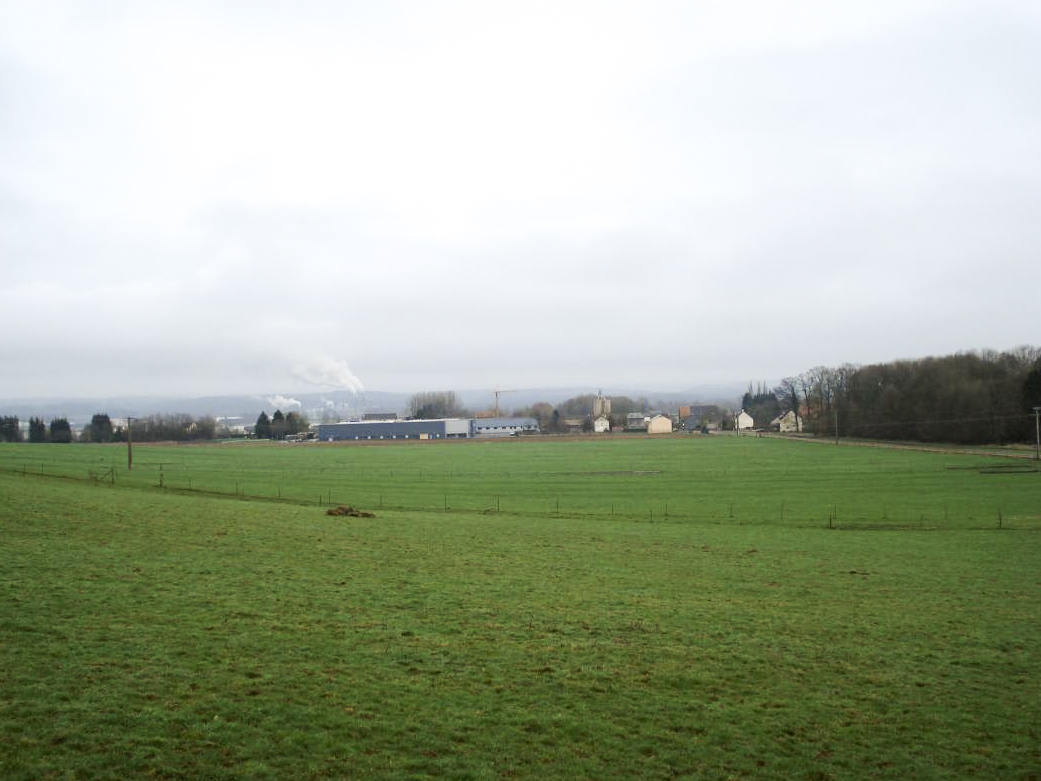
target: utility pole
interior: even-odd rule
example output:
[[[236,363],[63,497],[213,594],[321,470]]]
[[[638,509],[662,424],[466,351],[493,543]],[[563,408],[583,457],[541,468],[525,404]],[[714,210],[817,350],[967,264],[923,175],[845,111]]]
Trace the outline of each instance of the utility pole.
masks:
[[[1035,405],[1033,409],[1035,416],[1035,460],[1041,461],[1041,407]]]
[[[128,415],[127,420],[126,435],[127,447],[128,471],[132,471],[132,439],[131,428],[132,418]]]
[[[838,445],[839,443],[838,410],[837,397],[834,404],[835,431],[835,444]]]

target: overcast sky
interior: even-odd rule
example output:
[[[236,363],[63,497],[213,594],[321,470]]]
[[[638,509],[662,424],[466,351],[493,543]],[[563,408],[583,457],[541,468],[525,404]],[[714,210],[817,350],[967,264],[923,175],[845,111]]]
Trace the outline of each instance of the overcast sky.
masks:
[[[280,392],[361,385],[372,391],[576,385],[677,390],[707,383],[773,380],[822,364],[860,363],[1041,342],[1041,7],[1036,1],[730,2],[203,2],[0,2],[0,397]]]

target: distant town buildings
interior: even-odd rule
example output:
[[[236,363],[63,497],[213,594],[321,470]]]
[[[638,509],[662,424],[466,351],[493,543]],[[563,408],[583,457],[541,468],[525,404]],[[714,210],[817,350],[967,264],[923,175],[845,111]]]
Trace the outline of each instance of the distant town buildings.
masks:
[[[720,429],[725,415],[718,405],[692,405],[679,407],[679,416],[683,429],[689,431],[703,430],[712,431]]]
[[[316,439],[323,441],[354,440],[402,440],[493,438],[511,437],[543,433],[539,422],[535,417],[509,416],[496,416],[487,412],[466,418],[444,418],[433,420],[405,420],[392,413],[371,412],[364,415],[364,419],[343,423],[322,423],[314,428]],[[754,428],[753,417],[743,409],[735,415],[716,405],[681,405],[677,413],[655,411],[618,413],[612,426],[612,400],[600,391],[592,398],[591,413],[578,417],[559,415],[555,410],[551,423],[546,423],[546,431],[553,433],[586,433],[603,434],[622,431],[655,435],[669,434],[677,430],[705,433],[731,427],[739,431]],[[787,430],[796,423],[785,418],[774,422]]]

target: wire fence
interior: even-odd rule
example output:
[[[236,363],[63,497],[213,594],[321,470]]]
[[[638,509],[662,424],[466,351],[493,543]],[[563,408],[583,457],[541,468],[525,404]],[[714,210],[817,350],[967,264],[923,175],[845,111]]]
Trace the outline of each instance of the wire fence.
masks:
[[[127,489],[189,496],[283,504],[324,509],[343,505],[373,511],[496,515],[659,523],[773,524],[843,529],[933,530],[938,529],[1041,529],[1041,506],[1026,507],[1017,495],[969,501],[963,496],[926,496],[886,499],[831,497],[819,490],[803,495],[750,496],[745,493],[702,492],[679,485],[691,477],[711,478],[703,473],[636,470],[546,471],[513,475],[525,481],[520,490],[509,490],[510,473],[455,472],[407,474],[408,470],[395,470],[361,479],[288,487],[270,479],[258,481],[254,475],[226,476],[219,482],[170,467],[165,462],[141,463],[133,473],[113,466],[77,472],[47,459],[26,460],[20,467],[0,466],[0,472],[26,477],[72,481],[107,489]],[[575,478],[622,478],[669,479],[658,495],[634,494],[591,495],[589,490],[576,490]],[[1041,469],[1022,463],[948,466],[947,471],[1033,482]],[[547,486],[534,495],[530,489],[532,479],[571,479],[567,485]],[[445,476],[477,482],[454,490],[443,487]],[[481,481],[495,481],[495,486],[480,486]]]

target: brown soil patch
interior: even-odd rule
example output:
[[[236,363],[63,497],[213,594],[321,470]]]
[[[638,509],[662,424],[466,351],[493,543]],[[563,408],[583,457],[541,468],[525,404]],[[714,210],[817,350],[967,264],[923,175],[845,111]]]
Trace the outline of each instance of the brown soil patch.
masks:
[[[334,508],[331,508],[326,511],[326,515],[333,516],[338,516],[361,517],[368,518],[375,517],[373,513],[368,512],[357,509],[349,505],[340,505]]]

